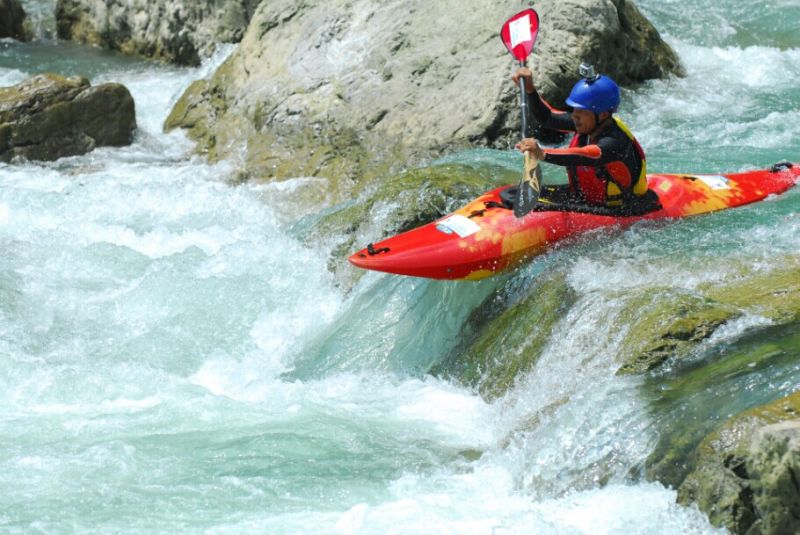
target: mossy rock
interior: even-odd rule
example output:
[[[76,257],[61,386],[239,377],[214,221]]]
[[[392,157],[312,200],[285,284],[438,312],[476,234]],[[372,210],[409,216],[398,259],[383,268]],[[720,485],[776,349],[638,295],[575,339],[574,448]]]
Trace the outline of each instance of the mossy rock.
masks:
[[[653,369],[669,358],[680,358],[689,355],[698,342],[707,338],[722,324],[740,315],[739,311],[734,307],[716,302],[698,295],[666,289],[649,289],[647,295],[641,295],[630,300],[617,321],[618,324],[631,326],[626,342],[619,357],[622,365],[617,373],[622,374],[642,373]]]
[[[781,267],[767,271],[757,271],[743,266],[737,277],[722,283],[700,285],[693,294],[669,289],[649,289],[648,294],[632,298],[620,316],[619,323],[633,325],[620,358],[622,363],[619,374],[643,373],[654,369],[669,358],[680,358],[689,355],[698,342],[706,339],[725,323],[747,313],[766,317],[775,324],[786,324],[800,321],[800,264],[796,259],[780,257],[774,260]]]
[[[649,401],[651,418],[659,432],[658,442],[646,462],[645,473],[649,479],[657,480],[665,485],[677,488],[694,468],[692,453],[701,441],[720,424],[720,416],[740,413],[753,407],[768,403],[781,393],[772,388],[748,388],[747,395],[742,395],[743,386],[775,381],[783,384],[793,375],[800,349],[800,331],[797,324],[771,326],[749,332],[733,341],[711,347],[703,354],[661,373],[648,375],[641,387],[642,393]]]
[[[765,271],[756,271],[752,269],[743,268],[742,273],[736,280],[720,285],[705,285],[698,288],[703,294],[716,301],[739,307],[768,318],[777,323],[800,322],[800,260],[793,257],[780,257],[773,260],[774,264],[782,267]]]
[[[554,327],[567,309],[575,303],[577,297],[574,291],[566,282],[563,272],[555,270],[537,279],[522,299],[483,324],[475,326],[475,334],[449,357],[430,372],[434,375],[444,376],[477,389],[485,399],[490,400],[500,397],[513,387],[517,379],[532,368],[550,337]],[[479,314],[479,321],[485,320],[485,316]]]
[[[775,451],[781,457],[790,454],[789,466],[785,466],[790,479],[800,459],[800,391],[774,402],[747,411],[729,420],[719,429],[705,438],[696,449],[697,466],[678,489],[678,502],[685,505],[695,503],[703,511],[707,513],[712,524],[725,527],[734,533],[796,533],[800,526],[800,520],[795,516],[800,510],[797,481],[788,485],[785,477],[775,473]],[[775,443],[776,428],[771,426],[793,421],[792,452],[787,451],[788,441]],[[779,531],[789,525],[789,531]],[[787,430],[778,428],[779,434]],[[773,467],[765,472],[765,466]]]

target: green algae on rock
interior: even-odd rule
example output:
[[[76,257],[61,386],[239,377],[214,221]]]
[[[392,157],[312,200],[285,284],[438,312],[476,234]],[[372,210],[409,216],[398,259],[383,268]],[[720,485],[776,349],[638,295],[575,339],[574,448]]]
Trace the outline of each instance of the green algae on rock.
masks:
[[[449,377],[477,389],[484,398],[490,400],[500,397],[513,387],[519,377],[532,368],[550,337],[555,324],[559,321],[564,311],[574,304],[576,299],[575,293],[565,280],[562,272],[555,270],[537,279],[531,290],[520,300],[494,318],[478,326],[475,336],[450,357],[432,370],[432,374]]]
[[[642,373],[653,369],[669,358],[680,358],[689,354],[699,341],[707,338],[722,324],[740,315],[736,309],[699,296],[664,288],[658,289],[649,288],[646,295],[641,295],[629,301],[617,322],[622,325],[632,325],[619,358],[623,363],[619,370],[620,374]]]
[[[668,371],[648,375],[641,387],[642,393],[649,401],[651,417],[659,431],[658,442],[648,458],[645,471],[648,478],[657,480],[666,485],[677,488],[693,468],[692,452],[702,440],[720,424],[720,419],[769,402],[777,397],[791,393],[791,379],[800,350],[800,333],[796,323],[763,327],[749,332],[734,340],[708,349],[696,358],[671,367]],[[754,389],[751,385],[763,383],[766,376],[773,377],[780,387]]]
[[[696,503],[707,514],[714,525],[723,526],[735,533],[796,533],[800,528],[800,487],[795,475],[800,468],[800,391],[769,404],[749,410],[727,421],[721,428],[704,439],[696,450],[697,466],[679,488],[678,501],[682,504]]]
[[[622,364],[618,373],[624,374],[648,372],[670,358],[680,358],[688,355],[697,344],[711,335],[722,325],[745,314],[764,317],[773,324],[786,324],[800,321],[800,264],[793,258],[774,259],[779,268],[757,271],[743,267],[736,278],[713,284],[706,283],[698,287],[695,294],[664,289],[648,289],[648,295],[632,298],[621,317],[621,323],[635,325],[629,335],[620,357]]]
[[[703,285],[699,290],[711,299],[745,309],[753,313],[767,318],[776,323],[785,323],[800,322],[800,259],[782,256],[772,259],[772,264],[779,267],[756,271],[752,269],[742,268],[741,273],[736,280],[720,285]]]

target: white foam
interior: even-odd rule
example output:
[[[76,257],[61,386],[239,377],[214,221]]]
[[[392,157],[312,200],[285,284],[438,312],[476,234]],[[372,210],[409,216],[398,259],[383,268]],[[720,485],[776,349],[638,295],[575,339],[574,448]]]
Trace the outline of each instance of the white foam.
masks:
[[[47,403],[33,404],[28,409],[35,413],[64,415],[65,414],[80,414],[84,415],[95,414],[101,414],[119,412],[128,413],[140,411],[152,408],[157,406],[163,402],[162,396],[154,395],[141,399],[127,399],[123,398],[110,400],[105,400],[88,404]]]
[[[800,49],[781,49],[757,46],[745,48],[729,47],[715,47],[709,48],[680,41],[671,42],[687,71],[687,77],[650,81],[645,90],[627,94],[623,108],[633,110],[625,114],[646,149],[662,147],[685,148],[692,145],[705,146],[711,143],[718,146],[732,144],[774,149],[794,142],[800,133],[800,121],[796,120],[798,112],[783,95],[796,89],[794,81],[800,77]],[[782,102],[785,109],[773,111],[762,116],[754,116],[752,111],[762,108],[764,100]],[[676,128],[672,122],[679,120],[683,127]]]

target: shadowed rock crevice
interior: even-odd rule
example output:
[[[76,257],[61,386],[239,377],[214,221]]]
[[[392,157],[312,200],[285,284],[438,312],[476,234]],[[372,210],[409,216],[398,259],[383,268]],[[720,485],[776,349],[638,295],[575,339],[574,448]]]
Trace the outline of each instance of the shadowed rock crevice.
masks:
[[[30,40],[31,32],[27,22],[27,16],[19,0],[0,0],[0,38],[6,38],[8,37],[22,41]]]

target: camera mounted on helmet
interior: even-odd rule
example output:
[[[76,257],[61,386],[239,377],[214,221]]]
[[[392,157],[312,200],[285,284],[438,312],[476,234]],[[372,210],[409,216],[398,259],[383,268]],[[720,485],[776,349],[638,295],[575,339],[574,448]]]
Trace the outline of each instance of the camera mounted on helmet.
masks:
[[[600,75],[595,72],[593,65],[587,62],[582,62],[579,67],[579,73],[581,77],[585,79],[589,84],[599,79]]]

